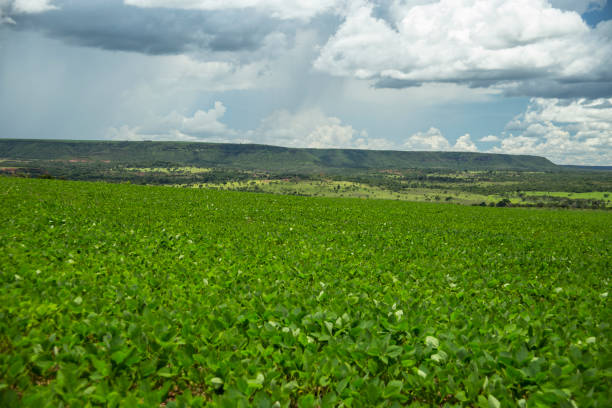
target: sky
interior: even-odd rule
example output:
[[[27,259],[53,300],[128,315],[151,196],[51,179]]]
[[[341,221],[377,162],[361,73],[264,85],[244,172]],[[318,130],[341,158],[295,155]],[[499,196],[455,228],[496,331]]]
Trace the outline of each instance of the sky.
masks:
[[[603,0],[0,0],[0,138],[127,140],[168,140],[267,144],[294,147],[493,152],[544,156],[558,164],[612,165],[612,4]]]

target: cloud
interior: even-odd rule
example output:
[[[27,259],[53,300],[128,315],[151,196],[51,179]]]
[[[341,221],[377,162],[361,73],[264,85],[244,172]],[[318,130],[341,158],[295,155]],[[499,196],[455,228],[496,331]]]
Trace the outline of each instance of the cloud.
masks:
[[[351,142],[356,132],[351,126],[343,125],[340,119],[326,116],[319,110],[313,109],[303,111],[295,114],[285,110],[280,110],[263,119],[259,127],[255,132],[256,139],[269,143],[295,147],[336,147],[345,146]]]
[[[332,148],[382,150],[453,151],[478,151],[469,134],[461,135],[452,146],[439,129],[432,127],[426,132],[418,132],[409,137],[402,146],[385,138],[370,137],[366,130],[358,130],[334,116],[328,116],[318,108],[305,109],[294,112],[286,110],[277,110],[262,120],[257,128],[245,131],[240,131],[230,128],[222,121],[227,109],[222,102],[217,101],[210,110],[198,110],[191,116],[186,116],[176,112],[151,120],[145,125],[112,127],[107,130],[106,137],[115,140],[159,140],[200,141],[234,143],[251,143],[300,148]]]
[[[491,87],[509,94],[539,96],[598,96],[602,93],[612,94],[612,73],[608,68],[612,63],[612,21],[603,22],[593,29],[589,28],[578,13],[552,8],[546,0],[471,0],[403,1],[397,0],[393,4],[386,19],[376,17],[372,4],[362,2],[350,9],[345,20],[323,48],[314,64],[315,68],[334,75],[352,77],[373,81],[377,87],[401,88],[418,86],[425,83],[438,82],[458,83],[472,87]]]
[[[13,0],[13,8],[16,13],[39,13],[51,10],[58,8],[51,4],[53,0]]]
[[[249,131],[239,131],[231,128],[222,121],[227,109],[222,102],[217,102],[208,110],[197,110],[193,115],[187,116],[174,112],[140,126],[122,126],[109,128],[107,138],[118,140],[171,140],[237,143],[255,143],[291,147],[320,148],[346,148],[388,150],[434,151],[479,151],[469,134],[463,134],[452,145],[439,129],[432,127],[425,132],[414,133],[401,146],[387,139],[370,137],[366,131],[356,129],[336,117],[328,116],[318,109],[307,109],[294,112],[278,110],[262,120],[257,128]],[[575,100],[533,98],[525,111],[509,122],[501,136],[488,135],[478,141],[497,144],[488,151],[494,153],[536,155],[546,157],[559,164],[612,165],[612,98],[592,100],[583,99]]]
[[[257,87],[264,87],[271,81],[269,67],[265,61],[259,61],[243,64],[224,61],[201,61],[185,55],[174,55],[170,56],[155,56],[155,62],[158,66],[159,75],[152,79],[159,86],[176,91],[185,88],[192,91],[211,92],[220,92],[232,90],[245,90]]]
[[[393,149],[393,143],[385,139],[379,138],[370,138],[366,131],[358,131],[351,126],[342,122],[339,118],[326,116],[320,109],[307,109],[294,113],[284,110],[276,111],[261,121],[260,126],[248,135],[257,142],[290,147],[325,148],[347,148],[370,149]]]
[[[223,122],[226,106],[218,101],[209,110],[197,110],[191,115],[184,115],[177,112],[148,121],[146,125],[112,127],[107,132],[107,138],[118,140],[172,140],[238,143],[255,143],[291,147],[314,148],[346,148],[388,150],[433,151],[479,151],[469,134],[463,134],[452,145],[438,128],[432,127],[427,131],[414,133],[400,145],[387,139],[370,137],[366,131],[356,129],[335,116],[328,116],[319,109],[305,109],[294,112],[279,109],[263,119],[257,128],[246,131],[234,130]],[[610,165],[612,156],[612,98],[592,100],[582,99],[576,100],[533,98],[525,112],[515,117],[500,136],[489,135],[480,139],[480,142],[496,144],[488,151],[495,153],[536,155],[546,157],[558,164],[571,164]]]
[[[169,140],[192,141],[202,140],[215,141],[229,141],[238,136],[238,132],[231,129],[225,124],[220,121],[226,112],[226,108],[222,102],[217,101],[212,108],[207,111],[203,110],[198,110],[191,116],[185,116],[177,112],[173,112],[166,116],[151,122],[146,125],[132,127],[125,125],[118,127],[111,127],[107,132],[107,138],[115,140]]]
[[[293,27],[262,12],[256,13],[235,9],[212,11],[131,7],[124,5],[123,0],[88,0],[61,3],[61,12],[53,13],[11,15],[18,30],[36,30],[71,44],[104,49],[136,52],[157,55],[199,53],[204,51],[222,53],[254,53],[266,45],[270,34],[284,31],[291,32]]]
[[[489,142],[487,143],[494,142],[498,142],[500,141],[499,137],[498,137],[494,135],[488,135],[478,140],[481,142]]]
[[[125,4],[133,6],[148,8],[169,8],[193,10],[219,11],[222,10],[240,10],[249,9],[269,13],[272,17],[280,19],[309,19],[318,14],[333,10],[339,6],[341,2],[340,0],[311,0],[307,1],[297,0],[225,0],[221,1],[217,0],[125,0]]]
[[[195,136],[228,136],[236,133],[229,129],[224,123],[220,122],[226,111],[226,107],[220,101],[214,102],[214,107],[207,111],[198,110],[190,117],[186,117],[175,112],[163,119],[160,125],[169,130],[177,130],[183,133]]]
[[[465,135],[459,137],[456,142],[453,148],[453,150],[458,151],[467,151],[474,152],[478,151],[478,149],[474,143],[473,143],[469,134],[465,134]]]
[[[15,24],[15,20],[12,18],[16,15],[25,14],[40,13],[52,10],[57,9],[52,0],[0,0],[0,24],[4,23]]]
[[[458,138],[455,145],[451,145],[447,139],[443,135],[441,131],[435,127],[431,127],[427,132],[418,132],[410,136],[405,142],[403,146],[403,150],[428,151],[470,151],[474,152],[478,151],[477,146],[472,142],[470,134],[466,134]]]
[[[515,118],[507,125],[501,143],[491,150],[499,153],[532,154],[544,156],[559,164],[567,164],[608,165],[612,164],[612,98],[589,100],[585,99],[569,100],[534,98],[530,102],[526,111]]]
[[[408,150],[429,150],[440,151],[449,150],[451,146],[446,138],[444,137],[439,129],[432,127],[426,132],[417,132],[409,137],[404,144],[404,147]]]
[[[386,139],[369,137],[366,131],[358,131],[351,126],[342,122],[339,118],[327,116],[318,109],[307,109],[293,113],[286,110],[279,110],[264,118],[255,130],[241,131],[229,128],[222,120],[227,108],[222,102],[217,101],[209,111],[198,110],[191,117],[174,112],[164,117],[154,119],[145,125],[112,127],[107,130],[106,137],[115,140],[165,140],[202,141],[236,143],[254,143],[290,147],[317,148],[347,148],[389,150],[395,148],[394,144]]]

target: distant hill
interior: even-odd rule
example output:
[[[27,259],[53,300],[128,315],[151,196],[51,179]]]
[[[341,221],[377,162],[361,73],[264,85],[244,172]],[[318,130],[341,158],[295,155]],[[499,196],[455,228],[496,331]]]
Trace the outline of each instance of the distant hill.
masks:
[[[204,167],[217,167],[258,171],[310,173],[355,170],[413,169],[480,170],[556,171],[561,168],[545,158],[536,156],[462,152],[420,152],[337,149],[290,148],[252,144],[231,144],[176,142],[85,141],[0,139],[0,159],[41,160],[65,160],[110,161],[114,163],[144,164],[163,163]]]

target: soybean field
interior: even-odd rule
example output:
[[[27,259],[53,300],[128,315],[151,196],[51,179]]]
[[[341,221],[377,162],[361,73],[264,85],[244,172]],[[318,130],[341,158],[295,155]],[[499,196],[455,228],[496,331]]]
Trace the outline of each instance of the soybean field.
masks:
[[[450,204],[273,195],[242,192],[0,177],[0,407],[399,407],[612,407],[612,310],[609,296],[612,273],[612,214],[608,211],[473,207]]]

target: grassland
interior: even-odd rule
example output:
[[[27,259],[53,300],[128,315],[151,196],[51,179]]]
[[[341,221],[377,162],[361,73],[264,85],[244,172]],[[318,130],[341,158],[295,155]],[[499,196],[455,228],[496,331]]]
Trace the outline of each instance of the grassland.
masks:
[[[310,180],[288,179],[265,179],[257,178],[219,183],[203,183],[183,184],[175,185],[179,187],[204,188],[220,190],[259,192],[287,195],[297,195],[317,197],[344,197],[368,199],[380,199],[425,202],[441,202],[466,205],[495,205],[504,199],[508,200],[508,205],[521,206],[560,205],[571,203],[586,203],[599,202],[598,208],[612,208],[612,193],[603,191],[575,193],[571,192],[553,192],[512,190],[494,194],[470,191],[475,187],[496,189],[511,182],[504,181],[496,182],[462,183],[460,174],[452,174],[460,181],[445,184],[435,183],[436,188],[428,188],[426,183],[413,187],[411,183],[406,182],[401,188],[390,188],[383,185],[328,179]],[[516,185],[512,182],[511,187]]]
[[[486,200],[494,200],[498,197],[465,192],[426,188],[411,188],[398,191],[389,190],[379,186],[356,182],[337,180],[270,180],[252,179],[254,180],[237,181],[222,183],[211,183],[176,185],[180,187],[205,188],[223,190],[258,192],[287,195],[297,195],[317,197],[342,197],[368,199],[380,199],[422,202],[431,202],[435,201],[450,202],[461,204],[476,204]]]
[[[213,406],[308,407],[431,406],[608,407],[612,405],[612,373],[610,289],[612,214],[605,211],[565,211],[542,209],[488,208],[391,201],[288,196],[237,192],[0,177],[0,407],[188,407]]]
[[[199,174],[208,173],[214,170],[210,168],[203,168],[191,166],[180,166],[178,167],[126,167],[125,170],[130,172],[143,173],[155,173],[172,174],[176,173],[191,174]]]
[[[529,195],[536,196],[564,197],[570,198],[581,199],[589,199],[609,201],[612,197],[612,192],[607,191],[593,192],[584,192],[580,193],[566,192],[546,192],[534,191],[529,193]]]

